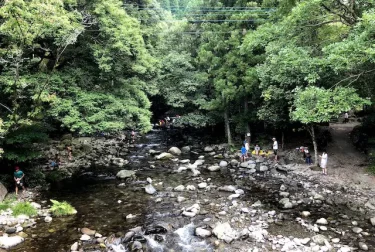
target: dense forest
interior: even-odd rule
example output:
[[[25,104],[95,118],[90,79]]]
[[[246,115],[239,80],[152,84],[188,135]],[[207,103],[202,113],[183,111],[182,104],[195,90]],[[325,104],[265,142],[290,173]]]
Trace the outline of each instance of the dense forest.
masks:
[[[314,125],[336,118],[343,112],[370,104],[374,98],[375,56],[374,40],[375,30],[375,1],[371,0],[224,0],[220,1],[206,0],[125,0],[1,0],[0,5],[0,145],[4,150],[3,157],[9,160],[23,161],[34,158],[39,154],[32,150],[33,144],[47,139],[52,132],[71,132],[82,135],[133,129],[146,132],[151,129],[156,115],[169,111],[182,116],[176,124],[197,128],[224,123],[226,136],[230,145],[233,132],[251,132],[252,125],[262,122],[276,129],[283,129],[293,122],[300,122],[310,132],[316,149]]]

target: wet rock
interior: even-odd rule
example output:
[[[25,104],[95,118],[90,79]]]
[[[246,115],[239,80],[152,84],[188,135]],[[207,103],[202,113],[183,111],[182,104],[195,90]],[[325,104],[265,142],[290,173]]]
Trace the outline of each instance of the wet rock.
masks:
[[[370,218],[370,223],[373,225],[371,226],[375,226],[375,217],[371,217],[373,218]]]
[[[244,190],[240,189],[236,189],[238,190],[235,190],[235,194],[243,195],[245,193]]]
[[[359,242],[359,248],[362,250],[367,251],[368,250],[368,246],[364,243],[363,242]]]
[[[196,228],[195,231],[196,236],[198,236],[204,238],[208,237],[212,235],[211,231],[201,228]]]
[[[186,188],[188,191],[195,191],[196,189],[194,185],[187,185]]]
[[[155,158],[158,160],[163,160],[175,158],[174,157],[171,153],[161,153],[161,154],[156,156]]]
[[[211,146],[206,146],[204,149],[205,152],[211,152],[215,149]]]
[[[233,194],[229,196],[228,195],[228,200],[232,200],[232,199],[240,197],[240,194]]]
[[[280,193],[279,191],[279,195],[285,198],[289,197],[290,193],[288,192],[281,191]]]
[[[91,235],[89,236],[94,235],[95,235],[96,231],[94,230],[92,230],[88,228],[81,228],[81,230],[80,230],[82,234]]]
[[[220,170],[220,166],[211,166],[207,168],[209,171],[214,172]]]
[[[161,151],[150,149],[149,152],[150,155],[157,155],[161,153]]]
[[[198,204],[194,204],[194,205],[188,208],[182,212],[182,215],[185,216],[189,217],[193,217],[198,214],[200,210],[200,206]]]
[[[188,170],[188,168],[183,166],[181,167],[179,167],[177,171],[177,173],[181,173],[182,172]]]
[[[312,240],[313,242],[319,245],[323,245],[325,244],[325,240],[327,240],[327,238],[323,235],[319,234],[314,236],[313,235]]]
[[[239,163],[239,161],[234,159],[230,161],[230,164],[234,167],[236,167]]]
[[[205,162],[205,160],[201,159],[199,159],[195,161],[194,164],[196,167],[194,168],[197,168],[197,166],[200,166],[204,164]]]
[[[301,214],[302,217],[307,217],[311,215],[311,213],[307,211],[302,211]]]
[[[168,231],[168,229],[164,226],[166,225],[154,225],[156,226],[147,227],[145,231],[145,235],[156,234],[167,233]]]
[[[260,172],[268,171],[268,167],[264,165],[261,165],[259,169]]]
[[[126,233],[123,239],[123,240],[125,243],[130,241],[135,234],[135,232],[134,231],[130,231]]]
[[[241,212],[245,213],[249,213],[249,209],[247,208],[243,208],[242,207]]]
[[[300,239],[300,243],[304,245],[308,244],[309,243],[311,239],[309,238],[303,238],[305,239]]]
[[[317,220],[316,223],[322,225],[327,225],[328,223],[328,222],[325,218],[321,218]]]
[[[183,160],[179,160],[179,163],[183,164],[187,164],[191,162],[190,161],[189,159],[185,159]]]
[[[200,171],[199,171],[195,169],[191,171],[193,172],[192,176],[195,177],[199,176],[201,174]]]
[[[221,222],[217,223],[216,224],[212,232],[217,238],[223,240],[228,243],[232,242],[233,240],[237,238],[238,235],[236,231],[232,229],[229,223],[228,222],[224,223],[219,223]]]
[[[177,198],[177,202],[181,203],[182,202],[186,200],[186,198],[181,196],[178,196]]]
[[[323,200],[321,201],[325,200],[324,196],[323,196],[319,194],[315,194],[314,196],[314,200]]]
[[[181,150],[179,148],[175,147],[171,147],[168,151],[168,153],[172,153],[170,154],[177,156],[181,155]]]
[[[116,174],[116,176],[117,178],[122,179],[134,178],[136,173],[135,171],[129,170],[122,170],[120,171]]]
[[[181,148],[181,151],[184,155],[185,154],[189,153],[191,149],[190,146],[185,146]]]
[[[207,187],[207,183],[205,182],[201,182],[203,183],[198,184],[198,188],[201,189],[203,189]]]
[[[285,185],[281,185],[280,187],[280,191],[285,191],[287,189]]]
[[[6,227],[5,229],[5,233],[10,234],[12,234],[16,232],[16,228],[14,227]]]
[[[87,241],[91,239],[91,237],[89,235],[83,234],[80,239],[82,241]]]
[[[128,214],[126,217],[127,221],[128,220],[138,217],[137,216],[132,214]]]
[[[353,232],[358,234],[362,232],[363,230],[364,229],[357,227],[356,227],[352,228],[352,230]]]
[[[227,167],[228,166],[228,162],[226,161],[221,161],[219,165],[221,167]]]
[[[150,185],[152,183],[152,179],[148,177],[146,180]]]
[[[332,238],[331,241],[333,243],[339,243],[340,241],[340,239],[338,238]]]
[[[259,200],[254,203],[252,205],[253,208],[261,207],[262,205],[261,201]]]
[[[180,192],[185,190],[185,186],[181,185],[180,185],[176,187],[175,186],[174,191],[180,191]]]
[[[228,186],[219,187],[218,190],[223,191],[230,192],[234,192],[236,189],[236,187],[232,185],[228,185]]]
[[[71,251],[78,251],[78,242],[75,242],[71,247]]]
[[[8,249],[17,245],[23,242],[24,240],[25,239],[19,236],[14,236],[10,237],[6,236],[2,236],[1,238],[0,236],[0,246],[1,248]]]
[[[95,233],[95,238],[102,238],[102,235],[98,233]]]
[[[280,200],[279,203],[282,207],[284,209],[289,209],[293,208],[293,204],[291,203],[289,198],[284,198]]]
[[[137,241],[135,241],[131,243],[130,250],[133,252],[133,251],[137,251],[142,250],[142,246],[141,242]]]
[[[145,191],[146,193],[151,195],[156,193],[156,189],[151,185],[153,184],[150,184],[145,187]]]

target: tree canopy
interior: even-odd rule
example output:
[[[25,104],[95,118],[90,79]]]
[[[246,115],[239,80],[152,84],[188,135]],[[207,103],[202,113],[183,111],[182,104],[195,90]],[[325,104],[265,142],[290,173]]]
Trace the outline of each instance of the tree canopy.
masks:
[[[375,3],[371,1],[310,0],[255,0],[251,1],[237,0],[143,0],[139,1],[101,0],[88,1],[72,0],[15,0],[0,2],[0,127],[1,145],[5,149],[4,157],[16,160],[26,160],[37,155],[21,155],[36,142],[45,140],[51,130],[69,131],[78,134],[94,134],[98,132],[114,132],[126,129],[135,129],[145,132],[151,130],[152,102],[163,105],[182,116],[176,125],[195,127],[223,124],[229,144],[232,135],[250,132],[252,125],[260,122],[278,129],[284,128],[295,120],[305,123],[326,121],[356,104],[348,104],[345,95],[350,95],[356,102],[373,101],[375,66],[373,42]],[[335,107],[325,107],[313,102],[311,95],[319,97]],[[306,110],[317,112],[305,114]]]

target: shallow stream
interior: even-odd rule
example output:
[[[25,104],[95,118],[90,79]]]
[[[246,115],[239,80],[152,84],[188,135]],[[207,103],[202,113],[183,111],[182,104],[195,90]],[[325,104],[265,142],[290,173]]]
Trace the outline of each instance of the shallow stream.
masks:
[[[196,184],[198,180],[187,173],[173,173],[173,168],[178,167],[177,163],[156,161],[148,154],[149,148],[166,151],[167,147],[164,133],[154,131],[138,141],[129,154],[130,163],[125,169],[137,170],[137,181],[124,187],[118,187],[119,181],[114,176],[119,169],[114,167],[108,168],[94,167],[87,172],[51,186],[51,190],[42,193],[37,201],[47,206],[50,199],[70,202],[79,212],[74,216],[63,218],[53,218],[52,223],[44,223],[41,219],[36,227],[25,231],[29,236],[26,241],[10,251],[38,251],[42,252],[65,251],[70,251],[70,246],[80,238],[79,228],[86,227],[92,229],[105,236],[114,234],[118,237],[124,235],[129,229],[137,226],[152,227],[160,223],[171,231],[160,236],[163,242],[159,243],[154,235],[139,237],[139,240],[148,244],[149,251],[214,251],[213,238],[204,239],[194,236],[194,225],[202,225],[203,219],[210,218],[217,221],[226,218],[216,215],[219,210],[225,207],[225,200],[231,193],[214,190],[201,192],[195,191],[176,192],[168,190],[168,187],[175,187],[179,185]],[[296,209],[286,210],[278,209],[279,189],[282,181],[266,177],[262,174],[258,174],[255,181],[242,183],[246,195],[238,200],[251,205],[259,199],[262,203],[262,208],[268,210],[276,209],[278,214],[282,214],[282,222],[271,223],[268,232],[274,235],[290,236],[303,238],[314,236],[294,220],[300,216],[300,211],[305,210],[312,212],[311,218],[331,218],[340,213],[358,219],[361,227],[368,227],[368,230],[374,230],[349,210],[341,207],[318,207],[302,205]],[[229,185],[236,185],[228,169],[223,169],[219,172],[209,172],[201,169],[203,179],[211,178],[211,183],[218,186]],[[204,205],[205,214],[199,215],[191,219],[180,215],[181,205],[190,206],[197,201],[204,201],[216,203]],[[233,244],[224,246],[222,251],[239,251],[244,248],[253,246],[245,240]],[[148,177],[152,178],[154,185],[158,192],[156,195],[147,195],[144,190],[145,182]],[[191,154],[179,158],[184,159],[196,160],[199,155]],[[177,203],[176,197],[181,195],[187,198],[187,202]],[[336,227],[345,230],[349,228],[340,222]],[[92,244],[92,248],[87,251],[98,251],[98,244]],[[218,163],[212,158],[207,158],[205,163]],[[335,233],[329,230],[325,234],[334,238]],[[137,215],[131,219],[125,219],[128,214]],[[155,198],[163,198],[162,202],[156,203]],[[150,162],[157,167],[150,169]],[[202,146],[196,151],[202,153]],[[348,243],[352,237],[347,236]],[[237,228],[234,222],[232,227]],[[292,190],[298,190],[298,186]],[[371,244],[371,238],[367,241]]]

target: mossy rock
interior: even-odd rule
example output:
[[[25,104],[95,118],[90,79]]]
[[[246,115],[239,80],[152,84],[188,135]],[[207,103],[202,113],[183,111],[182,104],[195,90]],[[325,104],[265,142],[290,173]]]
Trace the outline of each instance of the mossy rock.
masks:
[[[70,140],[71,141],[73,137],[72,134],[65,134],[61,137],[61,141],[68,140]]]
[[[72,144],[72,140],[70,139],[65,139],[61,141],[61,144],[65,146],[63,147],[67,146],[71,146]]]

